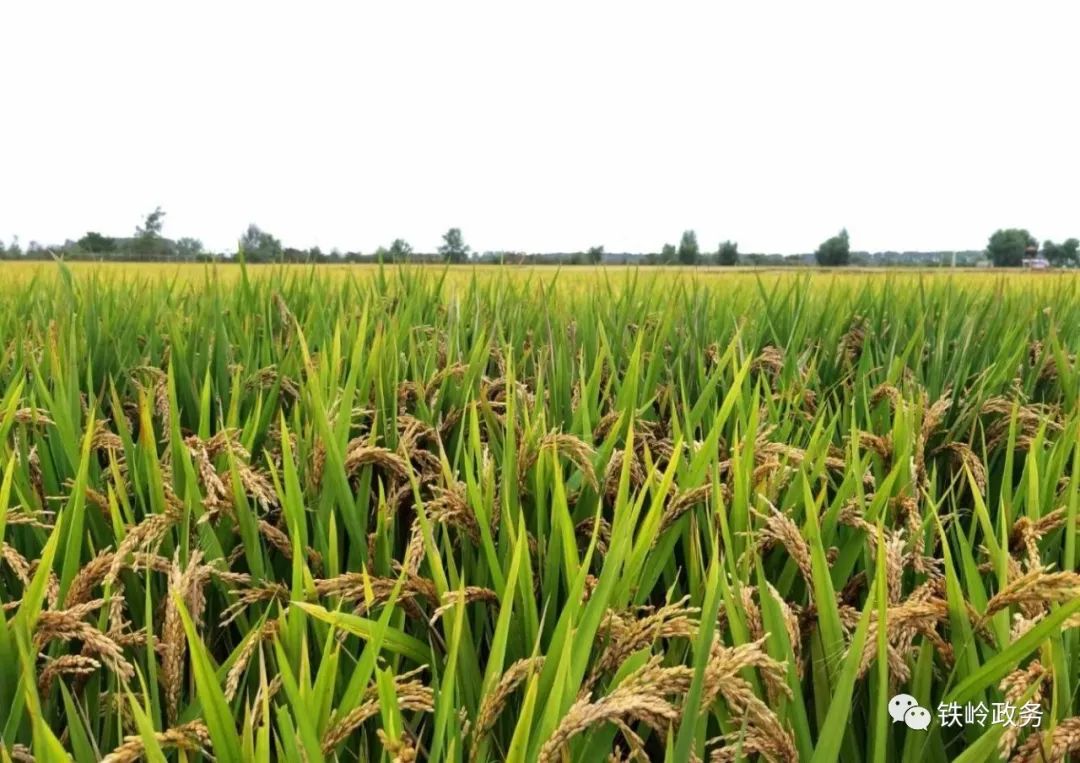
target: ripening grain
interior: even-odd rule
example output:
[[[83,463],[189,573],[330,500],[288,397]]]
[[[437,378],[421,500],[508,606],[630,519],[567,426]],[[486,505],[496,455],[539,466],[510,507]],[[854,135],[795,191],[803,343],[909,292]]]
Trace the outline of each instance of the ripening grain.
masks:
[[[490,761],[703,760],[926,761],[1059,760],[1080,750],[1080,591],[1075,524],[1080,503],[1080,279],[1068,275],[752,273],[711,270],[328,268],[2,266],[0,285],[0,760]],[[941,726],[938,704],[1009,702],[1039,709],[1041,726]],[[911,694],[936,717],[928,731],[891,720],[886,704],[895,693]]]

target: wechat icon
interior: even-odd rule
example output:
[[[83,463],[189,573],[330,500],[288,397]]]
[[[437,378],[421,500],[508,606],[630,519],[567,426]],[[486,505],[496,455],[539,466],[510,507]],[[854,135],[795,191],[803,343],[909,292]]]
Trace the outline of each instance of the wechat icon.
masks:
[[[888,711],[894,722],[904,722],[911,730],[925,730],[929,727],[932,717],[930,711],[920,706],[913,696],[906,694],[899,694],[890,699],[888,706]]]

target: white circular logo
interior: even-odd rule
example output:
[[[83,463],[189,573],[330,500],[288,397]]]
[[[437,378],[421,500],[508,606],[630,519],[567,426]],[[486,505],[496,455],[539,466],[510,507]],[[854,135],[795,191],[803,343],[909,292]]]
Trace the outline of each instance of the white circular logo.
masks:
[[[894,722],[903,722],[912,730],[924,730],[928,728],[932,719],[930,711],[920,706],[915,698],[908,694],[899,694],[890,699],[888,706],[888,711]]]

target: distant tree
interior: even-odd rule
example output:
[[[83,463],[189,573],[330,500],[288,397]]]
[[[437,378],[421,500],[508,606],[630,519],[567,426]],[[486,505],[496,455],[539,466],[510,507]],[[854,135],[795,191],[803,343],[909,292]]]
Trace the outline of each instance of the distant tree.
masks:
[[[1063,258],[1064,262],[1069,263],[1076,264],[1080,263],[1080,240],[1074,237],[1068,239],[1062,244]]]
[[[681,265],[697,265],[700,257],[700,252],[696,234],[693,230],[686,230],[682,235],[678,249],[677,256]]]
[[[1043,257],[1056,266],[1063,266],[1077,262],[1077,252],[1080,242],[1075,238],[1070,238],[1061,244],[1057,244],[1050,240],[1043,241],[1042,252]]]
[[[176,248],[177,254],[181,259],[188,260],[194,260],[204,253],[203,243],[199,239],[190,237],[184,237],[176,240]]]
[[[314,246],[309,249],[308,254],[309,260],[313,262],[320,262],[326,259],[326,257],[318,246]]]
[[[395,262],[399,262],[407,260],[413,251],[412,246],[402,239],[398,238],[393,241],[388,251],[389,258]]]
[[[1037,247],[1037,240],[1025,229],[999,229],[990,237],[986,252],[987,256],[996,267],[1021,267],[1026,252],[1029,247]]]
[[[67,238],[62,245],[55,248],[62,254],[65,259],[80,259],[86,256],[87,253],[83,251],[76,241]]]
[[[148,256],[163,253],[164,249],[162,242],[161,234],[166,213],[158,206],[155,210],[145,216],[143,224],[136,227],[135,238],[132,244],[132,249],[137,256]]]
[[[470,250],[469,246],[465,244],[460,228],[450,228],[443,236],[443,245],[439,247],[438,252],[442,255],[444,260],[451,263],[461,263],[466,261]]]
[[[136,255],[145,256],[156,254],[162,254],[161,231],[165,224],[165,212],[157,205],[144,219],[143,224],[135,228],[135,241],[131,243]]]
[[[136,236],[143,236],[160,237],[163,226],[163,221],[165,213],[159,205],[154,211],[145,216],[143,225],[136,228]]]
[[[116,248],[116,240],[96,232],[89,232],[76,242],[79,248],[88,253],[101,254],[112,253]]]
[[[815,253],[815,257],[819,265],[826,266],[846,266],[850,260],[850,250],[849,237],[845,228],[838,235],[828,239],[820,245]]]
[[[717,264],[723,266],[733,266],[738,264],[739,260],[739,256],[737,243],[729,240],[721,243],[718,249],[716,260]]]
[[[19,236],[13,236],[11,244],[7,247],[7,253],[9,258],[21,257],[23,253],[19,241]]]
[[[280,259],[282,252],[281,242],[270,234],[262,230],[252,222],[239,240],[239,247],[246,260],[253,263],[266,262],[272,262]]]
[[[599,264],[602,262],[604,254],[604,246],[593,246],[588,249],[586,257],[587,261],[592,264]]]
[[[675,246],[669,243],[663,245],[660,255],[660,262],[663,264],[670,264],[675,262],[677,254]]]

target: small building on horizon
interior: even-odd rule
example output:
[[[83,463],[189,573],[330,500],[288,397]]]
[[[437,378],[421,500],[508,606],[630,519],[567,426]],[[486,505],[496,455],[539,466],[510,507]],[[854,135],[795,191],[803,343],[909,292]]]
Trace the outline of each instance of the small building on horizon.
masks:
[[[1045,258],[1039,255],[1037,246],[1033,245],[1028,245],[1025,250],[1025,255],[1022,261],[1022,266],[1026,269],[1041,270],[1048,269],[1050,265],[1049,261]]]

